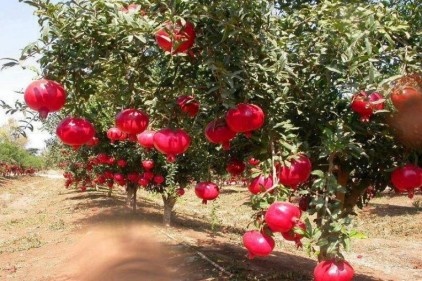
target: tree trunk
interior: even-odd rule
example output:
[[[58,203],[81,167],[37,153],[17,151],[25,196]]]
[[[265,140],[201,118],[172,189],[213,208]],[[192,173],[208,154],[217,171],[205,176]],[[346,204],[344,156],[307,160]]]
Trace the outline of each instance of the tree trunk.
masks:
[[[137,194],[137,186],[133,184],[127,184],[126,189],[127,193],[126,202],[128,205],[132,207],[133,214],[134,213],[136,212],[136,208],[137,198],[136,200]]]
[[[353,186],[352,190],[347,194],[344,203],[344,210],[349,213],[353,212],[353,209],[356,205],[360,197],[370,185],[370,181],[364,180],[358,185]]]
[[[163,222],[165,226],[170,227],[171,225],[171,220],[173,213],[173,209],[178,198],[170,196],[168,197],[162,196],[164,207]]]

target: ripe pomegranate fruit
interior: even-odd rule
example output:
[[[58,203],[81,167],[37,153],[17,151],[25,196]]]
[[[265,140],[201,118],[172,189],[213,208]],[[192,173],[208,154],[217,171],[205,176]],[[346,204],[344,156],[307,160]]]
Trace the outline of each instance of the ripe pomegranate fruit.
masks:
[[[384,102],[380,102],[383,98],[381,94],[375,92],[368,95],[366,92],[362,91],[353,96],[352,99],[351,106],[352,110],[359,114],[361,122],[369,122],[370,118],[376,110],[382,110],[384,107]]]
[[[233,177],[238,176],[243,173],[246,167],[246,165],[241,161],[237,159],[231,159],[227,165],[226,167],[226,171],[232,175]]]
[[[248,161],[249,165],[254,166],[255,166],[259,165],[260,161],[260,160],[253,158],[255,157],[250,157]]]
[[[292,159],[290,163],[290,167],[286,165],[276,167],[277,173],[278,171],[278,176],[280,183],[284,185],[293,189],[297,189],[298,185],[302,183],[306,182],[309,177],[312,170],[312,165],[308,157],[303,154],[301,154],[296,157]]]
[[[349,281],[353,280],[354,275],[354,271],[351,265],[346,261],[339,261],[337,262],[334,260],[321,261],[315,268],[314,271],[314,281]]]
[[[138,181],[138,184],[143,187],[147,187],[149,183],[149,182],[148,180],[144,178],[140,178]]]
[[[202,203],[206,205],[208,200],[213,200],[217,198],[219,194],[219,187],[215,184],[211,182],[200,182],[196,184],[195,189],[195,193],[197,197],[203,200]]]
[[[265,217],[265,221],[269,227],[273,232],[281,232],[281,233],[290,231],[294,227],[296,223],[301,217],[301,212],[299,208],[291,203],[287,202],[274,202],[270,206],[266,212]]]
[[[122,168],[126,167],[127,165],[127,161],[123,159],[121,159],[117,161],[117,165]]]
[[[275,246],[275,243],[272,237],[265,234],[265,233],[256,230],[252,230],[246,232],[243,236],[243,243],[248,251],[248,259],[252,259],[257,256],[268,256],[273,250]]]
[[[261,108],[257,105],[251,104],[239,103],[235,108],[229,109],[226,115],[225,119],[229,128],[233,131],[237,133],[244,133],[246,137],[251,137],[252,131],[260,129],[264,125],[265,118],[264,114]]]
[[[149,183],[152,179],[153,181],[154,175],[155,174],[149,171],[145,172],[144,172],[142,176],[142,177],[148,181]]]
[[[62,142],[75,148],[76,149],[90,141],[95,135],[95,130],[93,125],[87,120],[83,118],[67,117],[61,121],[58,125],[56,129],[56,133],[59,138]]]
[[[155,131],[150,130],[146,130],[141,133],[137,135],[137,140],[140,145],[145,148],[148,149],[154,148],[153,138],[155,133]]]
[[[153,141],[154,139],[154,147],[160,152],[166,155],[168,162],[174,162],[176,159],[176,155],[184,153],[188,149],[190,145],[191,139],[189,135],[185,131],[181,129],[176,129],[174,130],[169,128],[165,128],[160,130],[154,134]]]
[[[176,193],[178,196],[182,196],[186,193],[185,192],[184,188],[180,188],[176,189]]]
[[[413,87],[405,87],[403,88],[394,90],[391,95],[390,97],[393,104],[396,109],[399,110],[410,104],[415,101],[418,101],[422,99],[422,91],[419,90]]]
[[[95,146],[99,144],[99,140],[98,138],[94,136],[91,140],[86,143],[86,145],[90,146],[91,147]]]
[[[199,110],[200,105],[199,102],[194,99],[194,98],[195,97],[183,95],[185,96],[179,96],[176,101],[182,111],[187,114],[192,118],[196,116]]]
[[[410,74],[402,77],[398,79],[394,82],[394,87],[390,97],[393,104],[396,109],[399,111],[415,102],[421,103],[422,99],[422,76],[418,74]]]
[[[31,82],[24,92],[24,100],[28,107],[39,112],[40,119],[44,119],[47,117],[48,113],[58,111],[62,108],[65,103],[66,99],[66,92],[62,86],[58,83],[54,81],[45,79],[42,79]]]
[[[132,183],[137,183],[140,177],[141,176],[137,173],[128,173],[127,176],[127,180]]]
[[[299,201],[299,207],[301,211],[307,211],[309,207],[309,205],[312,199],[310,196],[303,196]]]
[[[400,192],[410,192],[422,185],[422,169],[419,167],[412,164],[408,164],[404,166],[396,168],[391,175],[391,181],[394,187]]]
[[[284,239],[290,241],[294,241],[297,247],[301,247],[302,245],[301,241],[300,241],[303,237],[302,235],[295,232],[295,229],[300,229],[304,231],[306,230],[306,226],[304,222],[300,221],[297,221],[294,226],[290,231],[281,233]]]
[[[265,191],[269,189],[273,186],[273,181],[271,176],[267,177],[266,177],[263,175],[259,175],[252,180],[248,187],[249,191],[253,194],[258,194]]]
[[[194,25],[190,21],[185,21],[185,24],[183,24],[180,20],[175,23],[169,22],[164,23],[164,27],[157,31],[155,35],[156,42],[161,49],[172,54],[174,54],[186,52],[193,46],[196,36]]]
[[[116,141],[122,141],[126,139],[127,138],[127,134],[123,132],[118,128],[114,127],[111,128],[107,130],[107,136],[110,140],[112,144],[113,143]]]
[[[113,177],[113,180],[119,184],[123,182],[125,182],[125,178],[123,174],[117,173],[115,173]]]
[[[154,161],[152,160],[143,160],[142,163],[142,167],[147,171],[149,171],[153,169],[154,167]]]
[[[153,179],[154,183],[158,185],[161,185],[165,180],[165,178],[161,175],[155,175]]]
[[[206,127],[204,132],[206,137],[209,142],[222,145],[224,150],[229,150],[230,148],[230,142],[236,135],[236,133],[231,130],[227,125],[225,119],[221,118],[210,122]]]
[[[118,114],[115,119],[116,127],[120,129],[121,131],[126,133],[130,135],[136,135],[142,132],[147,128],[149,121],[148,116],[143,112],[139,110],[135,109],[125,109]]]

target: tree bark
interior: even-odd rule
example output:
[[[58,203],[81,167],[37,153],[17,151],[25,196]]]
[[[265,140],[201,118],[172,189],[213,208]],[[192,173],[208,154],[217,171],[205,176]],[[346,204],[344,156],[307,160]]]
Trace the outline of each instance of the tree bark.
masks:
[[[137,186],[132,184],[127,184],[126,189],[127,193],[126,202],[128,205],[132,207],[132,212],[134,213],[136,212],[137,196]]]
[[[177,199],[178,198],[170,196],[168,197],[162,196],[163,201],[164,205],[163,222],[163,223],[166,227],[170,227],[171,225],[171,221],[173,214],[173,209],[176,203]]]
[[[344,206],[344,210],[347,212],[351,213],[356,205],[360,197],[370,185],[370,181],[366,180],[361,181],[358,185],[353,186],[352,190],[347,194],[345,199]]]

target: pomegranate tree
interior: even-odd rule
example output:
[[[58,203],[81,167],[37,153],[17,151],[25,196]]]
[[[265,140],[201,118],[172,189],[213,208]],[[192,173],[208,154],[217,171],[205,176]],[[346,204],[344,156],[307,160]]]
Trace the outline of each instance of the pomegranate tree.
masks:
[[[362,206],[368,202],[368,187],[378,192],[390,184],[390,172],[400,163],[416,163],[421,158],[420,145],[405,146],[398,136],[410,131],[416,140],[421,140],[418,117],[422,105],[412,101],[411,112],[400,106],[395,100],[420,93],[419,73],[421,68],[419,35],[420,21],[416,13],[407,13],[419,7],[411,1],[404,6],[387,3],[348,1],[306,1],[300,5],[295,1],[278,1],[273,5],[258,5],[254,2],[231,1],[215,1],[208,6],[197,0],[169,3],[138,0],[136,10],[145,10],[145,17],[129,10],[128,4],[110,0],[94,1],[68,1],[67,5],[31,1],[41,24],[56,32],[44,32],[37,44],[23,49],[22,57],[8,64],[36,56],[40,63],[40,73],[52,80],[61,82],[69,94],[61,111],[57,113],[60,119],[70,116],[84,116],[95,124],[100,144],[70,153],[73,160],[64,165],[72,174],[72,185],[90,190],[90,184],[95,181],[111,189],[122,182],[129,198],[134,199],[139,188],[162,195],[167,214],[181,193],[199,182],[209,181],[213,183],[227,176],[226,166],[230,159],[248,159],[251,155],[261,162],[248,165],[247,176],[272,175],[273,186],[271,191],[250,195],[250,203],[255,212],[252,221],[260,233],[281,232],[294,237],[291,231],[300,218],[300,210],[289,202],[306,197],[300,205],[313,219],[303,221],[309,228],[300,232],[305,248],[321,260],[341,260],[341,252],[354,233],[351,229],[355,206]],[[157,131],[152,138],[154,149],[131,142],[149,126],[153,128],[168,128]],[[113,123],[128,136],[122,142],[117,136],[113,145],[106,141],[106,132]],[[194,97],[202,113],[186,119],[186,114],[194,115],[196,108],[186,109],[190,102],[177,101],[180,96]],[[368,14],[377,14],[377,28],[367,28]],[[134,115],[119,113],[123,107],[132,110],[140,107],[144,110]],[[368,89],[363,95],[356,95],[351,106],[350,96],[358,89]],[[153,168],[141,166],[143,160],[154,160]],[[364,120],[371,119],[376,111],[378,117],[363,125],[356,114]],[[48,118],[47,127],[55,127],[55,118]],[[394,116],[401,112],[399,124],[395,127]],[[118,165],[119,158],[128,162],[124,168]],[[210,121],[224,117],[224,121],[210,125]],[[3,108],[11,112],[16,109],[0,103]],[[356,34],[366,34],[362,40],[356,40]],[[249,138],[235,138],[233,134],[243,134]],[[103,160],[95,157],[102,153],[108,155]],[[333,12],[351,17],[333,17]],[[216,149],[209,142],[224,146]],[[215,186],[212,195],[219,194]]]

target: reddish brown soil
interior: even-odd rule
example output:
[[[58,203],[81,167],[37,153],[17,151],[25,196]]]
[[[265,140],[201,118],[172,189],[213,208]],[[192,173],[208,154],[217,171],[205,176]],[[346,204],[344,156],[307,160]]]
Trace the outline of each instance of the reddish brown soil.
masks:
[[[241,187],[227,187],[215,204],[201,205],[190,190],[178,203],[172,229],[161,226],[161,198],[143,193],[139,194],[138,211],[134,216],[125,204],[123,192],[116,190],[111,199],[100,191],[82,192],[64,189],[62,179],[30,177],[17,180],[3,180],[0,184],[0,280],[50,281],[167,280],[312,280],[312,271],[316,262],[302,251],[296,250],[293,245],[278,240],[276,251],[270,257],[251,260],[245,258],[246,252],[241,243],[241,236],[244,231],[251,212],[243,203],[248,196]],[[420,224],[422,215],[418,209],[412,207],[406,197],[381,199],[363,211],[357,227],[362,230],[370,228],[367,239],[355,242],[353,252],[345,254],[357,272],[356,280],[422,280],[422,236]]]

